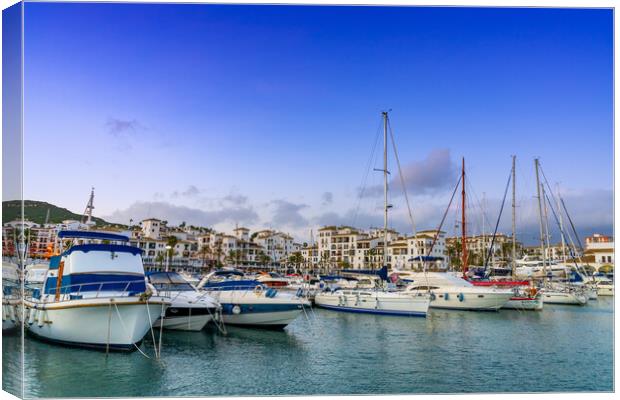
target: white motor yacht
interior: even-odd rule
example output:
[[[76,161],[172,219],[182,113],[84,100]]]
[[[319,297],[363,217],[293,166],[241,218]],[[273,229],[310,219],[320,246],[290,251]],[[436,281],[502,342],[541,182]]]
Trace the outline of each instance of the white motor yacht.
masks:
[[[159,327],[163,322],[163,328],[167,329],[193,331],[200,331],[219,314],[221,307],[208,293],[199,291],[176,272],[147,272],[148,282],[153,288],[156,294],[170,299],[171,305],[165,312],[165,317],[156,321],[153,327]]]
[[[404,279],[410,282],[406,287],[405,292],[412,292],[416,293],[431,292],[431,300],[430,307],[435,308],[473,310],[497,310],[503,307],[513,295],[513,291],[509,289],[505,289],[490,287],[483,287],[475,286],[470,282],[466,280],[449,273],[441,272],[425,272],[400,271],[396,273],[400,279]]]
[[[27,310],[26,327],[30,334],[43,340],[67,345],[109,350],[130,351],[135,349],[160,315],[167,309],[170,303],[164,298],[154,296],[147,290],[140,249],[127,245],[128,237],[112,233],[89,231],[60,231],[57,237],[64,242],[69,240],[72,245],[50,259],[50,265],[41,289],[34,289],[31,295],[23,301]]]
[[[213,272],[204,277],[198,285],[198,289],[204,291],[214,298],[222,307],[221,313],[224,324],[273,329],[282,329],[292,322],[304,311],[304,307],[310,307],[310,302],[294,293],[281,291],[275,288],[270,288],[258,281],[251,279],[245,279],[244,275],[237,271],[223,270]]]

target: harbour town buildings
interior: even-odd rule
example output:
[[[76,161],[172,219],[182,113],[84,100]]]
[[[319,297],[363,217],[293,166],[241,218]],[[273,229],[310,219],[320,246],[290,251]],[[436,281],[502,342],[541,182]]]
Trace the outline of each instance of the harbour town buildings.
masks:
[[[277,269],[294,269],[298,271],[329,271],[337,269],[380,269],[383,263],[384,231],[380,227],[363,230],[348,226],[327,226],[320,228],[311,243],[298,243],[287,233],[269,229],[252,232],[244,227],[237,227],[230,233],[218,232],[210,228],[187,225],[171,226],[164,220],[150,218],[123,230],[106,226],[97,228],[101,230],[112,230],[127,235],[130,239],[130,244],[143,250],[143,260],[147,269],[157,269],[166,268],[192,272],[224,266]],[[387,230],[387,266],[393,269],[408,270],[419,270],[425,267],[431,270],[443,270],[460,266],[461,237],[446,237],[446,232],[434,230],[422,230],[413,235],[404,235],[394,230]],[[25,220],[24,225],[29,258],[37,259],[46,258],[53,254],[57,232],[62,229],[85,229],[80,221],[65,221],[61,224],[36,224]],[[493,240],[491,235],[467,236],[467,243],[470,265],[483,265],[485,257],[489,257],[494,264],[506,263],[512,254],[512,237],[499,233]],[[613,237],[596,234],[585,239],[586,247],[582,260],[594,264],[597,269],[603,265],[613,265]],[[14,221],[3,224],[2,248],[3,256],[14,256],[19,229],[21,222]],[[517,242],[517,258],[524,254],[539,255],[540,246],[525,247]],[[547,248],[549,259],[561,259],[564,250],[560,244]],[[489,252],[492,243],[493,252]]]

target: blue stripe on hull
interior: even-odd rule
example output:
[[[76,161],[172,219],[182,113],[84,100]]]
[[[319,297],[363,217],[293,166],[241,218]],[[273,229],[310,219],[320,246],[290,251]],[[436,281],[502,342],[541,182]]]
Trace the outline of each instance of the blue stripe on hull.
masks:
[[[360,309],[348,307],[323,305],[315,304],[319,307],[336,311],[340,311],[356,313],[378,314],[383,315],[403,316],[420,317],[426,317],[426,313],[420,312],[395,311],[391,311],[372,309]]]
[[[249,304],[227,303],[221,303],[222,307],[222,313],[225,315],[234,315],[232,310],[234,306],[239,306],[242,314],[249,313],[263,313],[282,312],[296,310],[301,310],[302,306],[299,304]]]

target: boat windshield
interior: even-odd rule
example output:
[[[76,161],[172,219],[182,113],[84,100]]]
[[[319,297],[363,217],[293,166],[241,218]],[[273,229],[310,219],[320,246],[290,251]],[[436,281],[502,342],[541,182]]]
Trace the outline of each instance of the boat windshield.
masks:
[[[194,288],[191,284],[187,283],[153,283],[153,285],[157,290],[164,291],[192,291],[196,290]]]
[[[148,279],[151,284],[158,290],[171,291],[195,291],[194,287],[189,283],[181,276],[175,272],[153,272],[147,274]]]

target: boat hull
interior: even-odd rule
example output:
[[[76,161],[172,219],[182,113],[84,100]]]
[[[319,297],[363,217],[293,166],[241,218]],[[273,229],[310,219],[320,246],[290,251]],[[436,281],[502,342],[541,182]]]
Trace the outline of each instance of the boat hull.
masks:
[[[167,308],[169,303],[154,299],[147,303],[136,298],[126,297],[125,298],[103,299],[103,298],[71,300],[54,303],[39,303],[27,301],[28,316],[26,320],[26,326],[28,333],[38,338],[48,341],[66,345],[116,351],[129,351],[134,350],[144,337],[160,314],[163,308]]]
[[[378,296],[374,294],[358,296],[356,293],[350,294],[324,292],[316,294],[314,302],[319,307],[336,311],[401,316],[409,316],[426,317],[428,310],[430,301],[430,297],[424,296],[402,295],[384,296]]]
[[[543,293],[544,302],[547,304],[552,304],[575,305],[583,305],[587,304],[588,298],[586,295],[582,294],[566,292],[561,292],[547,291]]]
[[[599,286],[598,288],[597,286],[597,292],[598,296],[614,296],[614,291],[613,287],[603,287]]]
[[[11,330],[16,328],[19,326],[20,312],[21,309],[19,300],[8,300],[4,299],[2,306],[2,330],[5,331]]]
[[[511,293],[487,293],[483,294],[475,293],[464,293],[456,291],[445,292],[445,291],[440,293],[434,293],[435,299],[430,302],[430,307],[437,309],[450,309],[476,311],[496,311],[503,307],[509,300],[512,295]]]
[[[301,314],[302,310],[300,308],[287,311],[267,312],[253,312],[234,315],[236,314],[223,314],[222,317],[224,324],[229,325],[256,327],[262,327],[272,329],[283,329],[297,318]]]
[[[510,298],[508,302],[501,308],[503,309],[526,310],[540,311],[543,309],[544,301],[542,296],[540,297],[514,297]]]
[[[156,328],[160,328],[163,321],[163,329],[190,331],[200,331],[210,322],[217,311],[216,309],[184,307],[177,307],[171,306],[166,310],[166,314],[163,320],[160,318],[152,326]]]
[[[221,313],[222,322],[226,325],[233,325],[274,329],[280,329],[285,327],[298,317],[303,311],[304,307],[309,307],[310,303],[307,300],[284,293],[276,291],[275,289],[268,289],[274,291],[273,296],[269,297],[261,291],[245,290],[214,290],[208,291],[213,298],[222,306]]]

